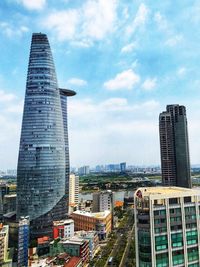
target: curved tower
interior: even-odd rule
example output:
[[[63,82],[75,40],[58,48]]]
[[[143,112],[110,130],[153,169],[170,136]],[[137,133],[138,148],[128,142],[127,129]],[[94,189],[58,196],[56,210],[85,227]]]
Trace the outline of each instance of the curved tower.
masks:
[[[17,176],[17,219],[21,216],[29,216],[31,224],[31,236],[35,237],[52,234],[52,221],[62,219],[67,216],[68,208],[67,197],[68,187],[67,187],[69,176],[69,162],[68,137],[66,133],[67,125],[67,111],[64,110],[65,107],[61,103],[62,95],[59,93],[63,91],[58,87],[54,64],[49,43],[46,34],[34,33],[32,39],[28,69],[25,99],[21,135],[18,161]]]

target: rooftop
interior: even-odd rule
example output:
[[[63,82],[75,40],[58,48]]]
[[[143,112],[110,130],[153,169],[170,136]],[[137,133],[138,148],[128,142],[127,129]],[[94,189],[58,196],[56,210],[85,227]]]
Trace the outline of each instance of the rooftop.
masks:
[[[72,214],[72,215],[75,214],[89,217],[98,218],[106,218],[110,213],[110,211],[109,210],[105,210],[104,212],[91,213],[86,211],[76,210],[78,211],[74,211]]]
[[[63,239],[62,238],[60,242],[64,244],[68,244],[81,245],[85,242],[85,239],[75,236],[72,236],[74,237]]]
[[[160,198],[160,197],[164,198],[179,197],[200,195],[200,191],[196,189],[191,189],[187,188],[177,187],[171,186],[173,187],[147,187],[137,188],[139,189],[135,192],[135,196],[137,196],[141,198],[145,197],[156,198]]]
[[[58,226],[63,225],[74,223],[74,220],[70,219],[65,219],[67,220],[54,221],[53,224],[54,226]]]
[[[59,89],[62,95],[68,96],[72,96],[76,95],[76,92],[72,90],[68,89],[60,88]]]

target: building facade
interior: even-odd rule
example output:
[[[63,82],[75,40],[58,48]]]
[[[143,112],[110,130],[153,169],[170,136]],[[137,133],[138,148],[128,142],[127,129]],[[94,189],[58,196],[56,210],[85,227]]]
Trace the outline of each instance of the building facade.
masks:
[[[162,177],[162,181],[163,185],[170,186],[178,186],[182,187],[191,188],[191,183],[190,162],[189,153],[188,134],[186,113],[186,109],[184,106],[180,106],[176,104],[177,105],[167,105],[166,111],[162,112],[159,117],[159,122],[160,144],[161,159]]]
[[[29,217],[21,217],[19,221],[18,238],[18,261],[17,266],[20,267],[24,266],[27,267],[28,265],[28,257],[29,239],[29,223],[30,225]]]
[[[200,191],[192,189],[176,187],[146,187],[137,189],[134,196],[135,210],[135,231],[136,253],[136,267],[171,267],[175,266],[186,267],[196,267],[200,266]]]
[[[94,192],[93,195],[93,212],[102,212],[106,210],[108,210],[112,211],[113,209],[113,194],[111,190],[106,190],[108,191]]]
[[[67,124],[67,97],[75,94],[75,92],[66,89],[59,89],[53,59],[47,36],[45,34],[35,33],[32,38],[28,69],[23,117],[19,152],[17,174],[17,219],[21,216],[29,216],[31,225],[31,236],[35,238],[46,235],[52,235],[52,224],[53,220],[59,220],[67,217],[68,206],[69,158]]]
[[[71,214],[71,216],[74,221],[75,227],[75,231],[79,231],[83,230],[88,231],[97,231],[100,240],[101,239],[105,239],[112,229],[112,214],[111,212],[107,210],[103,212],[92,213],[84,211],[77,210]]]
[[[89,245],[90,257],[91,261],[93,259],[95,255],[98,251],[100,247],[99,246],[99,240],[98,235],[96,231],[77,231],[76,233],[75,231],[75,235],[79,237],[89,241]]]
[[[54,221],[53,224],[53,237],[54,239],[59,238],[69,238],[73,236],[74,236],[74,221],[72,219],[68,219],[66,220],[58,221]]]
[[[87,240],[85,240],[76,236],[75,236],[67,239],[62,239],[58,242],[52,241],[50,244],[50,256],[53,256],[58,255],[61,253],[66,253],[71,256],[81,257],[83,263],[85,264],[88,263],[89,259],[89,241]]]
[[[5,262],[6,264],[7,259],[8,247],[9,231],[9,226],[7,225],[3,225],[1,222],[0,224],[0,266],[4,266]]]
[[[78,206],[79,202],[79,176],[78,176],[74,174],[70,174],[69,183],[69,214],[71,214],[74,210],[74,208]]]

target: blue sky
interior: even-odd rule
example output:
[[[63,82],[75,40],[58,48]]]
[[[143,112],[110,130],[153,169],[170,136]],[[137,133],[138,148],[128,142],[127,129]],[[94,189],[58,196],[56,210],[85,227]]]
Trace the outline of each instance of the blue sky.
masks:
[[[78,95],[69,99],[69,129],[71,165],[75,166],[114,163],[125,161],[129,164],[137,165],[160,164],[158,121],[159,113],[165,110],[165,105],[176,103],[185,105],[187,110],[191,164],[200,163],[200,48],[200,1],[177,0],[161,1],[148,0],[144,1],[130,0],[33,0],[1,0],[0,5],[0,120],[1,127],[0,136],[0,169],[16,168],[20,134],[28,59],[32,32],[43,32],[48,34],[56,67],[59,86],[74,89]]]

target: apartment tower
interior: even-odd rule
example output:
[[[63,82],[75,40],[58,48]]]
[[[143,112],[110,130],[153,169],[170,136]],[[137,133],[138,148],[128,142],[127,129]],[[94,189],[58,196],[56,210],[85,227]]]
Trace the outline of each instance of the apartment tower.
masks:
[[[159,117],[159,122],[160,144],[161,159],[162,177],[162,181],[163,185],[168,186],[178,186],[182,187],[191,188],[191,184],[190,161],[189,155],[188,132],[187,127],[186,108],[177,104],[173,105],[167,105],[166,111],[162,112]]]
[[[47,36],[41,33],[33,33],[32,38],[28,69],[24,108],[17,171],[17,220],[22,216],[29,216],[30,220],[30,233],[33,238],[52,235],[52,226],[54,220],[61,220],[67,217],[68,209],[69,158],[67,120],[67,97],[75,94],[75,92],[65,89],[59,89],[53,59]]]

